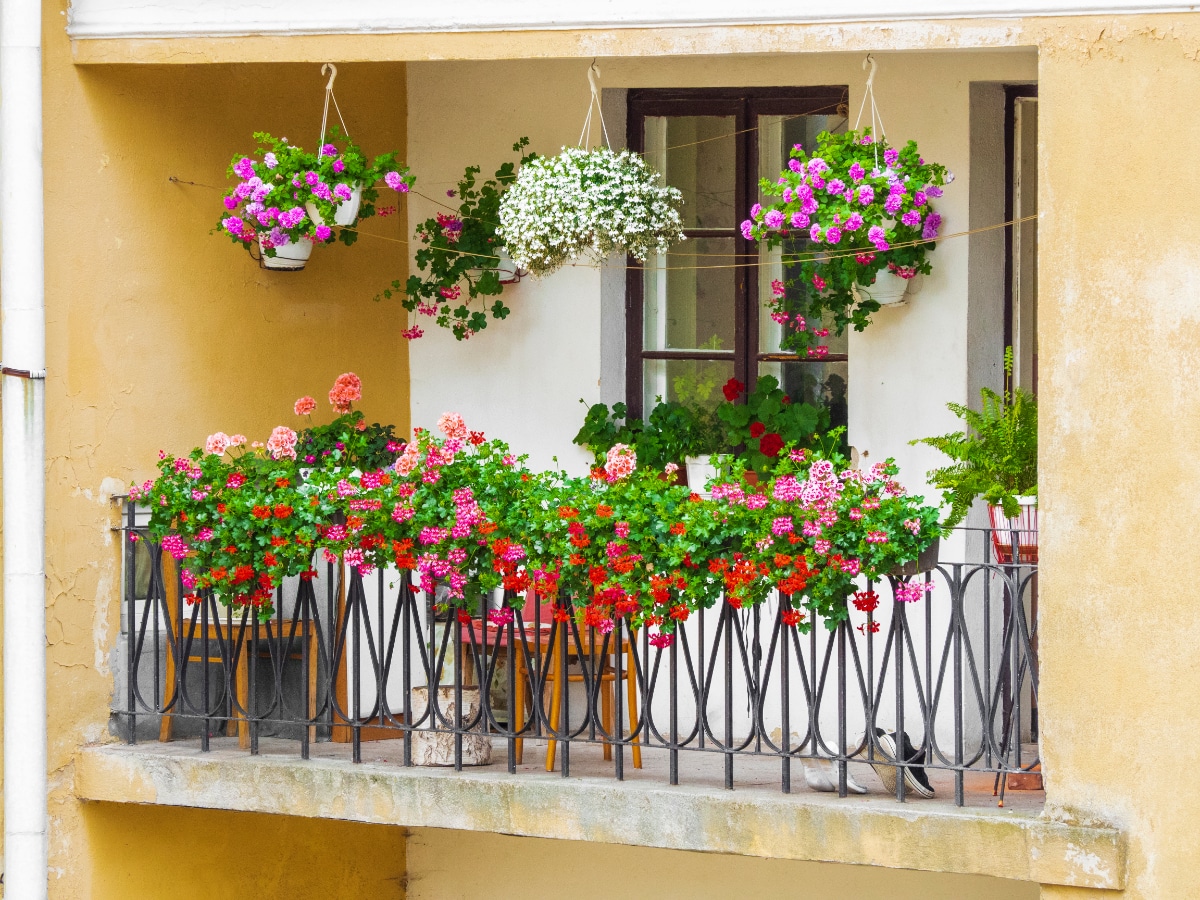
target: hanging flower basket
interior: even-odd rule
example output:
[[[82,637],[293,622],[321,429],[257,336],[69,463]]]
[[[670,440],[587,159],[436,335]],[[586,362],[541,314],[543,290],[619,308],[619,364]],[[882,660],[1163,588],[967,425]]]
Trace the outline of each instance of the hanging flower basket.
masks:
[[[783,267],[791,276],[773,283],[770,316],[783,325],[782,348],[805,353],[828,328],[840,336],[848,325],[862,331],[879,307],[903,302],[911,278],[933,271],[928,258],[943,222],[931,203],[954,178],[942,165],[925,162],[913,140],[899,149],[877,139],[866,129],[838,134],[822,133],[812,154],[795,144],[787,167],[775,182],[763,179],[763,194],[775,198],[771,203],[754,206],[742,227],[744,238],[783,248]]]
[[[413,181],[407,169],[397,163],[395,153],[383,154],[370,163],[359,147],[335,127],[331,131],[331,142],[322,144],[317,155],[264,132],[254,133],[258,146],[254,155],[235,155],[229,167],[229,175],[238,181],[222,200],[227,213],[217,227],[236,243],[259,246],[263,267],[271,269],[303,269],[315,243],[331,243],[338,240],[349,246],[358,238],[357,223],[376,214],[377,183],[381,182],[399,193],[406,193]]]
[[[663,185],[660,176],[639,156],[628,151],[617,153],[606,147],[590,149],[564,148],[557,157],[536,159],[526,164],[500,202],[498,235],[517,266],[535,275],[546,276],[577,257],[586,256],[599,262],[613,253],[626,253],[643,262],[651,253],[665,252],[670,245],[684,239],[680,214],[681,194],[677,189]]]

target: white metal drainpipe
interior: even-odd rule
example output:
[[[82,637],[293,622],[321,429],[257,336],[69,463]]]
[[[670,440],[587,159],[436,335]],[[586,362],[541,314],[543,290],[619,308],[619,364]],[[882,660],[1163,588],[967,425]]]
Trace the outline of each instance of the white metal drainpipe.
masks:
[[[3,454],[0,485],[3,495],[3,739],[4,891],[6,900],[41,900],[48,890],[45,523],[45,384],[44,237],[42,123],[41,0],[0,0],[0,361],[0,449]]]

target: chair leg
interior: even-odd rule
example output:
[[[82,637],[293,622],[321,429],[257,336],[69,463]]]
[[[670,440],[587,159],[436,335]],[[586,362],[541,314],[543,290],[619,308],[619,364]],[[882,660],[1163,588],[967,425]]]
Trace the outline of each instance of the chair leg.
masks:
[[[556,752],[556,741],[553,737],[553,733],[557,731],[559,726],[559,715],[563,685],[565,678],[561,644],[556,640],[552,665],[552,676],[553,684],[550,717],[550,727],[551,735],[547,743],[546,764],[546,771],[553,771]]]
[[[612,739],[615,735],[614,717],[615,695],[616,686],[615,678],[610,681],[606,673],[601,668],[599,691],[601,698],[601,721],[604,731],[611,737],[603,742],[603,759],[610,762],[613,758]]]
[[[523,730],[525,723],[525,680],[528,675],[520,643],[514,649],[514,664],[515,668],[513,705],[514,713],[514,721],[510,723],[510,727],[516,735]],[[523,739],[518,737],[515,741],[515,760],[518,765],[523,763]]]
[[[637,682],[634,651],[635,633],[631,633],[627,648],[625,675],[627,690],[627,707],[631,733],[635,733],[632,739],[632,756],[634,768],[642,769],[641,738],[636,732],[639,718],[637,701],[638,697]]]
[[[164,676],[163,698],[162,702],[164,710],[170,698],[176,679],[176,669],[174,649],[168,647]],[[173,740],[173,714],[164,712],[160,721],[160,731],[159,738],[160,742],[167,742]],[[177,709],[182,702],[182,690],[176,698]]]
[[[231,728],[235,726],[240,749],[248,749],[250,745],[249,730],[249,723],[245,715],[249,705],[249,647],[247,642],[239,641],[240,647],[234,651],[239,653],[235,679],[237,703],[230,724]]]

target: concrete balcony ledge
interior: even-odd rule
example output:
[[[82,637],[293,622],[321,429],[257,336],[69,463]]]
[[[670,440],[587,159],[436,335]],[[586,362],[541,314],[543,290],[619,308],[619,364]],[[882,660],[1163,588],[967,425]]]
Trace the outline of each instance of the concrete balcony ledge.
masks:
[[[76,793],[83,800],[206,808],[325,818],[417,828],[428,827],[776,858],[991,876],[1039,883],[1120,890],[1125,884],[1125,838],[1116,828],[1079,826],[1052,820],[1033,808],[955,807],[940,800],[902,803],[882,794],[845,798],[808,791],[798,770],[797,792],[786,796],[765,783],[727,791],[707,784],[670,786],[658,780],[535,773],[530,765],[511,776],[502,765],[461,771],[399,766],[392,751],[382,758],[379,746],[364,745],[364,763],[353,764],[317,743],[308,762],[295,757],[295,743],[265,741],[256,757],[218,740],[209,753],[184,743],[97,746],[82,750],[76,777]]]

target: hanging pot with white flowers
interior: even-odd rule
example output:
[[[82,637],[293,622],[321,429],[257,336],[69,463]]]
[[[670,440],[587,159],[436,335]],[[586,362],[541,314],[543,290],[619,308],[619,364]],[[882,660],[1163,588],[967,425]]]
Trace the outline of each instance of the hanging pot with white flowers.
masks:
[[[257,246],[262,268],[293,271],[303,269],[315,244],[339,241],[350,246],[358,237],[357,223],[376,214],[379,183],[401,194],[407,193],[414,180],[406,167],[398,163],[395,151],[369,159],[350,138],[344,123],[326,128],[330,99],[342,120],[332,91],[337,69],[330,63],[322,67],[322,75],[329,72],[318,152],[314,154],[265,132],[255,132],[256,154],[234,156],[227,174],[239,181],[224,197],[225,214],[217,228],[250,251]]]
[[[579,147],[563,148],[558,156],[533,160],[522,168],[514,184],[505,193],[500,205],[500,226],[497,233],[516,265],[538,276],[548,275],[577,257],[586,256],[598,262],[614,253],[625,253],[643,262],[651,253],[664,253],[670,245],[684,239],[680,214],[681,194],[677,189],[664,185],[660,176],[638,155],[629,151],[615,152],[607,146],[586,149],[594,110],[599,110],[598,68],[593,64],[588,73],[592,95]],[[599,121],[607,144],[607,135],[601,112]]]
[[[766,203],[754,205],[741,227],[744,238],[782,249],[782,267],[788,276],[772,281],[772,296],[767,305],[771,318],[782,325],[781,349],[820,356],[816,340],[832,331],[840,336],[848,325],[862,331],[879,307],[903,304],[912,278],[933,271],[928,258],[943,222],[931,203],[954,178],[943,165],[925,162],[913,140],[898,148],[887,142],[873,97],[874,60],[869,56],[863,64],[871,69],[854,131],[818,134],[815,150],[808,154],[799,143],[793,147],[787,167],[774,182],[764,179],[761,186]],[[869,100],[872,124],[859,130],[859,122]]]

